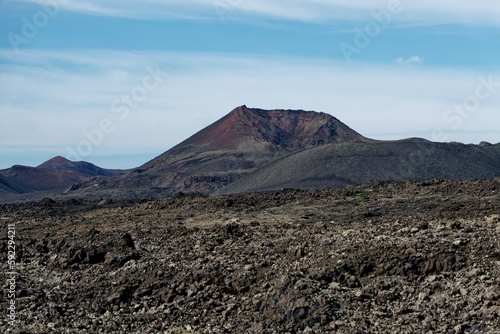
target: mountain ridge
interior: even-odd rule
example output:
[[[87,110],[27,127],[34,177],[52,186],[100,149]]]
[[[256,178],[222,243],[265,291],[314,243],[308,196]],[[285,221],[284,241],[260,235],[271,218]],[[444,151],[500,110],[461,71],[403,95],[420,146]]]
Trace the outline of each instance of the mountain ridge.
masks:
[[[489,179],[500,176],[500,144],[484,147],[476,145],[437,143],[426,141],[396,141],[392,142],[362,143],[349,143],[321,146],[279,158],[260,169],[246,175],[237,183],[230,185],[216,194],[243,193],[280,190],[284,188],[302,188],[300,189],[339,187],[349,185],[362,184],[372,180],[385,181],[402,181],[407,180],[420,181],[436,178],[454,180]]]
[[[422,180],[436,177],[461,180],[500,177],[500,144],[493,145],[483,142],[479,145],[468,145],[457,143],[436,143],[420,138],[409,138],[392,141],[382,141],[366,138],[328,113],[300,110],[250,108],[242,105],[153,159],[134,169],[128,170],[107,170],[85,162],[73,162],[59,156],[45,162],[36,167],[14,166],[6,170],[0,170],[0,198],[6,193],[25,193],[47,191],[54,193],[67,189],[65,196],[124,198],[131,197],[168,197],[178,193],[226,194],[257,191],[273,191],[285,187],[304,188],[321,188],[363,183],[369,180]]]

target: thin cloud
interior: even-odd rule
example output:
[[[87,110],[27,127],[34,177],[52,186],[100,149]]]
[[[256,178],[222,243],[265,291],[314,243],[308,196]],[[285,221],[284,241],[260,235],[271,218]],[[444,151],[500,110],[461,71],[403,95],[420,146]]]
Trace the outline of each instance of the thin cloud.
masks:
[[[174,18],[191,19],[210,18],[214,19],[235,18],[252,18],[257,16],[290,20],[307,21],[329,21],[333,20],[350,21],[364,21],[373,19],[373,13],[389,10],[388,0],[372,0],[360,2],[348,0],[288,0],[285,5],[282,0],[175,0],[147,0],[141,1],[119,0],[54,0],[64,10],[79,12],[92,15],[98,15],[153,19],[170,19]],[[410,22],[443,23],[448,22],[482,25],[500,25],[500,7],[497,0],[479,0],[472,2],[467,0],[449,1],[422,0],[418,1],[404,0],[397,0],[393,3],[399,6],[398,14],[393,15],[392,19],[401,23]],[[44,4],[45,0],[18,0],[24,2]]]
[[[411,57],[407,58],[400,57],[393,60],[393,63],[402,65],[415,64],[422,64],[424,61],[424,57],[418,56],[409,56]]]
[[[89,50],[67,51],[26,51],[14,60],[11,52],[0,51],[0,80],[4,97],[0,105],[0,145],[51,145],[55,147],[73,146],[85,138],[81,131],[95,129],[103,118],[112,118],[116,128],[93,153],[97,155],[148,152],[155,151],[161,153],[222,116],[238,105],[246,104],[250,107],[304,109],[328,112],[363,134],[381,139],[397,139],[390,136],[394,130],[414,134],[428,133],[427,139],[431,139],[432,129],[451,127],[443,117],[445,111],[474,92],[479,76],[490,74],[464,70],[445,70],[420,67],[416,69],[397,66],[369,65],[348,66],[334,61],[287,58],[262,58],[245,55],[230,56],[217,54],[200,54],[157,52],[130,52]],[[168,74],[161,85],[155,90],[124,120],[118,119],[112,108],[113,101],[142,82],[147,66],[158,66]],[[481,108],[462,122],[460,134],[450,133],[450,139],[464,142],[499,141],[494,135],[479,135],[472,133],[497,123],[497,107],[500,102],[500,94],[496,94],[481,104]],[[61,59],[65,59],[63,68],[57,66]],[[86,71],[73,71],[83,65]],[[493,77],[500,78],[499,72]]]

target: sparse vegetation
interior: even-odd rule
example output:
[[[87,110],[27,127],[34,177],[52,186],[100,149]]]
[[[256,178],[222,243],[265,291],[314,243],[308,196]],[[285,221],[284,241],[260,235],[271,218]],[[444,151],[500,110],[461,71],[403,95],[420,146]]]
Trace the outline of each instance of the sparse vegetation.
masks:
[[[360,200],[364,200],[369,198],[369,195],[365,193],[356,193],[354,196],[354,198]]]
[[[104,206],[108,204],[108,201],[104,199],[103,199],[99,201],[97,205],[100,206]]]

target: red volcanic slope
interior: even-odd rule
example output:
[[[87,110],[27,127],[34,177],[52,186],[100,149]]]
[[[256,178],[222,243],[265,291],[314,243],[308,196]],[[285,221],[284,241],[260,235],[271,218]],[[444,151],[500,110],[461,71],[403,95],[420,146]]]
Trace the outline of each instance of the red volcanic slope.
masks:
[[[334,117],[325,113],[319,113],[311,111],[295,110],[272,110],[252,109],[245,106],[240,106],[221,119],[192,136],[172,149],[176,154],[180,151],[191,150],[199,151],[242,150],[249,148],[253,149],[264,144],[292,149],[301,149],[329,143],[348,142],[369,142],[370,140],[351,129]]]

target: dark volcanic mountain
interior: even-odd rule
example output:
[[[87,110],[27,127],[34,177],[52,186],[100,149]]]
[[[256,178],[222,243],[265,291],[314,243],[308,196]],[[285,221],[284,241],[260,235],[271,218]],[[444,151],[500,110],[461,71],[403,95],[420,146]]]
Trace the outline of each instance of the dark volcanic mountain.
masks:
[[[125,173],[125,171],[104,169],[87,162],[73,162],[59,156],[47,161],[39,166],[35,167],[16,165],[8,169],[0,170],[0,196],[5,196],[8,194],[20,194],[38,192],[59,192],[63,191],[74,184],[84,182],[90,177],[108,177],[117,176]]]
[[[0,172],[0,191],[20,193],[36,191],[60,190],[71,186],[70,195],[95,198],[166,197],[179,192],[199,192],[207,194],[269,191],[284,188],[321,188],[363,183],[370,180],[424,180],[434,178],[466,180],[471,179],[486,179],[500,176],[500,144],[467,145],[456,143],[434,143],[423,139],[413,138],[396,141],[377,141],[364,137],[327,113],[298,110],[270,110],[254,109],[241,106],[156,158],[129,172],[104,170],[94,165],[83,162],[74,163],[60,157],[55,158],[35,168],[18,166]]]
[[[103,195],[110,191],[115,196],[122,196],[125,191],[128,196],[168,196],[177,192],[234,193],[275,190],[287,187],[300,188],[319,188],[358,184],[371,180],[423,180],[433,178],[460,179],[482,179],[500,176],[500,145],[466,145],[454,143],[434,143],[423,139],[415,138],[389,142],[376,141],[364,137],[329,114],[298,110],[270,110],[254,109],[242,106],[235,109],[227,115],[161,155],[128,174],[116,179],[93,179],[80,186],[84,190],[93,189],[90,193]]]
[[[94,189],[136,189],[153,188],[167,193],[199,191],[209,193],[226,186],[243,176],[262,167],[271,161],[297,151],[334,143],[361,142],[368,143],[373,141],[356,132],[329,114],[298,110],[272,110],[252,109],[245,106],[240,106],[221,119],[192,136],[163,154],[140,167],[129,174],[114,180],[95,180],[83,185],[83,189],[92,185]]]

